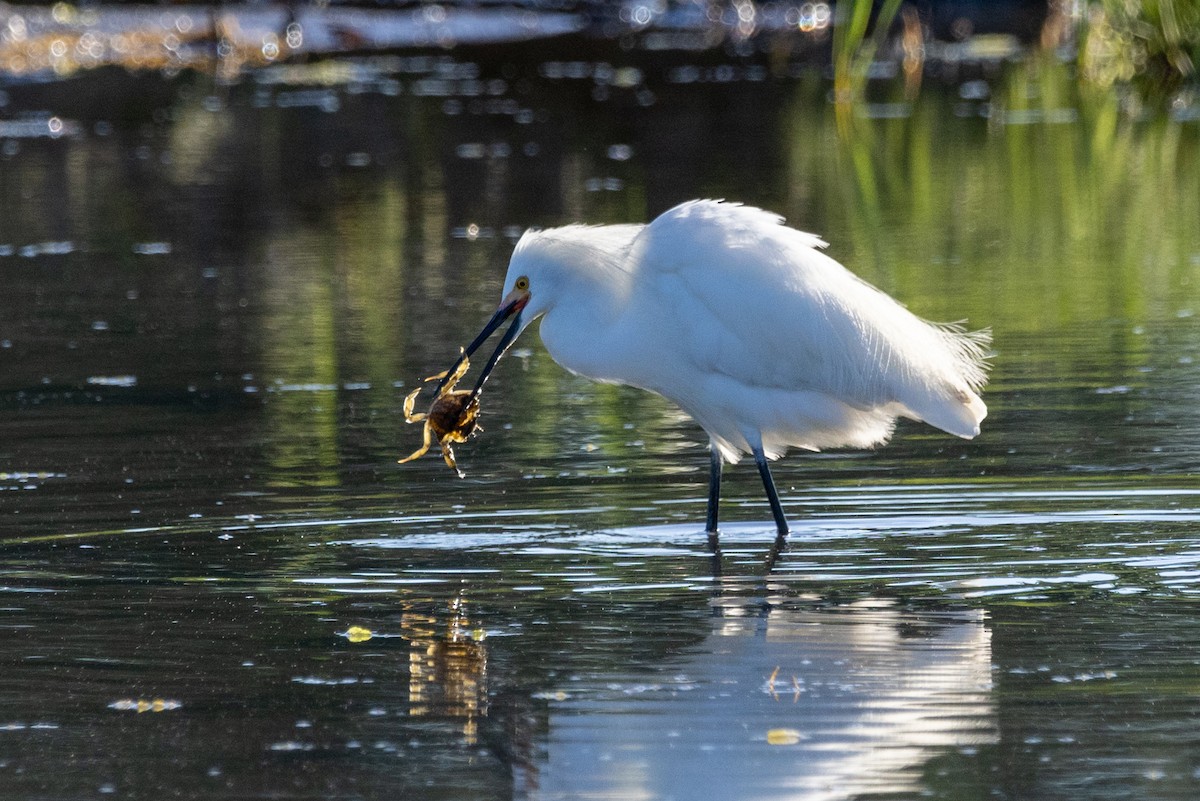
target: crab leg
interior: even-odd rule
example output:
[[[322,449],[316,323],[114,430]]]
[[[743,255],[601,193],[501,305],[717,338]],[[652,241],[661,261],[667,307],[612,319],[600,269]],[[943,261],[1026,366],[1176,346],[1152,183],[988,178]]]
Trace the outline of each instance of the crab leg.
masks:
[[[457,468],[452,449],[447,440],[442,440],[440,443],[443,457],[447,465],[458,473],[459,478],[465,477],[465,474]]]
[[[444,379],[443,383],[445,392],[449,393],[469,369],[470,361],[463,355],[460,362],[453,372],[445,371],[425,379],[426,382]],[[460,347],[460,353],[463,351]],[[443,387],[439,387],[440,391]]]
[[[431,432],[431,428],[427,422],[424,428],[424,439],[423,446],[406,458],[398,460],[398,463],[406,463],[422,456],[429,451],[432,444]],[[409,420],[409,422],[414,422],[414,420]]]

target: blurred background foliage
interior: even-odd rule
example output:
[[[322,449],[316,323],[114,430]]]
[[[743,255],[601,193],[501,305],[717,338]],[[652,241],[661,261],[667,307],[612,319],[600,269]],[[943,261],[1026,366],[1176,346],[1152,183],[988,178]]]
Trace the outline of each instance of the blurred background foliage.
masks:
[[[1194,75],[1200,54],[1200,2],[1196,0],[1103,0],[1086,4],[1080,11],[1081,29],[1079,48],[1080,73],[1087,80],[1101,88],[1129,82],[1155,93],[1176,88]]]

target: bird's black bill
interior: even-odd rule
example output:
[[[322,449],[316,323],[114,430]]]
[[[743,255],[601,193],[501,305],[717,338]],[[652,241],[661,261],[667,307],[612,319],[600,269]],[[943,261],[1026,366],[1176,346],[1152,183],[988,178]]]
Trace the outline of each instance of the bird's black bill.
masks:
[[[519,311],[514,317],[512,323],[503,336],[500,342],[481,372],[475,386],[472,391],[472,398],[479,393],[487,379],[499,360],[511,345],[521,330],[521,317]]]
[[[468,358],[507,320],[512,317],[512,323],[486,364],[472,392],[472,397],[478,393],[501,357],[519,333],[521,329],[521,310],[524,306],[524,302],[506,304],[497,310],[480,332],[465,349],[460,357],[451,367],[436,389],[439,394],[464,359]]]

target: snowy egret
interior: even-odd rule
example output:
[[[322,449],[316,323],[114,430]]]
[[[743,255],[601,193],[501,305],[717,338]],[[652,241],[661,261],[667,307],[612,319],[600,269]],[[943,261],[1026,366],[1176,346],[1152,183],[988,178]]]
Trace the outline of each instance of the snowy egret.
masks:
[[[814,451],[836,447],[870,448],[888,441],[898,416],[918,420],[965,439],[976,436],[987,409],[977,393],[986,381],[985,351],[991,335],[924,321],[820,251],[827,244],[818,237],[786,226],[778,215],[739,204],[698,199],[672,208],[647,225],[570,226],[524,233],[512,255],[499,308],[462,355],[468,358],[507,320],[513,320],[474,386],[477,393],[507,348],[529,323],[541,316],[541,339],[552,358],[566,369],[598,381],[625,384],[655,392],[675,403],[707,432],[712,446],[706,529],[715,546],[722,465],[752,453],[781,539],[789,528],[767,463],[792,447]]]

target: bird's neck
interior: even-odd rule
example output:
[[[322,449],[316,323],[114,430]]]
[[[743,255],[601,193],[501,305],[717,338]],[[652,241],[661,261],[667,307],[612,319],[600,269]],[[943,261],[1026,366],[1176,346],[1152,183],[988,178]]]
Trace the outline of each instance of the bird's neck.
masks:
[[[542,319],[540,332],[543,342],[555,361],[571,371],[598,380],[613,380],[608,363],[613,352],[612,341],[621,323],[620,303],[612,282],[579,280],[563,288],[556,303],[548,309]]]

